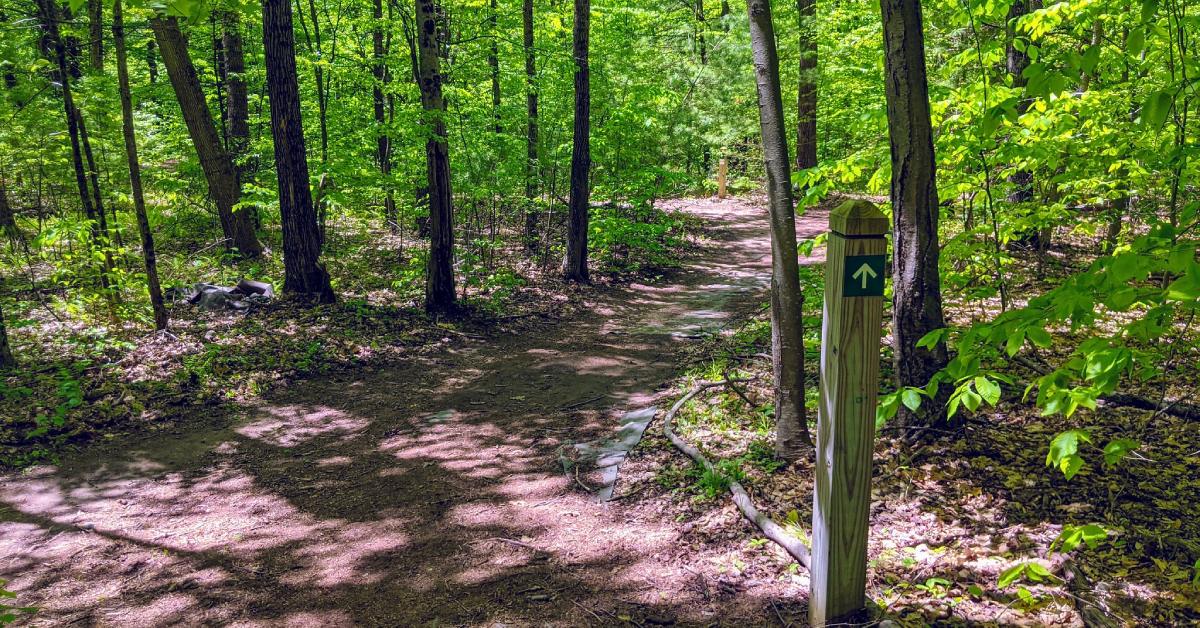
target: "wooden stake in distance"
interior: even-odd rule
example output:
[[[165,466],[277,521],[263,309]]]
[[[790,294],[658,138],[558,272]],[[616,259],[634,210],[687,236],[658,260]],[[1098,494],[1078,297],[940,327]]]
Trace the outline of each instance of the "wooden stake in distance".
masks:
[[[727,170],[727,160],[724,158],[720,158],[718,166],[718,199],[724,199],[727,194],[726,190]]]
[[[890,226],[887,217],[867,200],[851,200],[832,211],[829,220],[820,365],[820,397],[814,498],[810,603],[810,625],[821,626],[859,612],[865,604],[866,557],[871,486],[871,470],[878,389],[886,243],[884,236]]]

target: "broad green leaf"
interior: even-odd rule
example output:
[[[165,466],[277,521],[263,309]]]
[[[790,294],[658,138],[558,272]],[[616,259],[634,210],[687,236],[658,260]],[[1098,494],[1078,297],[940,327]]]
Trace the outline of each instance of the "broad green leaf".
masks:
[[[942,342],[949,331],[947,328],[940,328],[927,333],[922,338],[917,341],[916,346],[932,350],[940,343]]]
[[[1091,442],[1090,434],[1087,431],[1079,429],[1071,429],[1063,432],[1059,434],[1052,440],[1046,460],[1047,466],[1055,465],[1059,465],[1064,458],[1074,455],[1078,452],[1080,442]]]
[[[1067,480],[1071,480],[1081,469],[1083,465],[1083,459],[1079,456],[1073,454],[1062,459],[1059,465],[1059,467]]]
[[[1143,104],[1141,113],[1141,117],[1143,124],[1151,128],[1157,129],[1163,126],[1170,112],[1173,101],[1172,95],[1168,91],[1158,90],[1149,94]]]
[[[1052,339],[1049,333],[1039,327],[1031,327],[1026,330],[1026,333],[1031,342],[1039,348],[1048,348],[1052,343]]]
[[[1130,439],[1124,438],[1118,438],[1111,441],[1105,446],[1103,451],[1105,462],[1108,466],[1114,466],[1130,452],[1135,450],[1139,447],[1139,443]]]
[[[998,582],[998,587],[1002,589],[1007,587],[1014,583],[1019,578],[1023,575],[1027,567],[1028,563],[1020,563],[1002,572],[999,577]]]
[[[1016,330],[1012,333],[1008,335],[1006,342],[1006,352],[1009,357],[1015,356],[1020,350],[1024,342],[1026,334],[1026,330],[1020,329],[1022,330]]]
[[[1001,389],[999,385],[987,378],[982,376],[977,376],[974,380],[974,386],[976,390],[988,404],[995,406],[999,401],[1001,394]]]
[[[1133,28],[1130,31],[1126,41],[1127,52],[1131,55],[1136,56],[1141,54],[1145,44],[1145,32],[1140,28]]]
[[[1159,0],[1142,0],[1141,7],[1141,20],[1144,22],[1149,22],[1153,20],[1158,9]]]
[[[922,394],[918,389],[906,388],[902,392],[901,398],[905,407],[912,411],[916,411],[920,406],[922,402]]]

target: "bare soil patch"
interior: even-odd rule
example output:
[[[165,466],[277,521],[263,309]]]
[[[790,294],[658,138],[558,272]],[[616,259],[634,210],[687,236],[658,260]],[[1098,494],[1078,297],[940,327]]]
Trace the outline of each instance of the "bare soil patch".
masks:
[[[211,420],[179,423],[155,433],[92,449],[58,466],[35,467],[0,479],[0,573],[23,604],[42,607],[33,623],[138,626],[177,624],[284,625],[555,624],[772,623],[803,594],[798,582],[774,577],[730,576],[724,566],[696,558],[686,533],[697,523],[676,521],[656,500],[594,503],[562,469],[557,453],[563,446],[608,434],[625,411],[654,404],[675,372],[675,356],[694,339],[758,308],[768,283],[770,250],[764,209],[754,203],[700,200],[682,204],[709,225],[712,236],[683,268],[654,279],[571,294],[579,313],[556,323],[525,319],[520,334],[447,332],[441,350],[417,354],[407,364],[341,372],[280,387],[247,408],[210,407]],[[824,217],[815,212],[800,222],[802,237],[824,229]]]

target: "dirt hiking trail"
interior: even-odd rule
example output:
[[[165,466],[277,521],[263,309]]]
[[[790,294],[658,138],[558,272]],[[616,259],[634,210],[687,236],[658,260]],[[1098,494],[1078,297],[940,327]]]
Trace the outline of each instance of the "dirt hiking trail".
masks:
[[[684,267],[654,282],[595,289],[581,314],[522,333],[463,339],[402,366],[352,371],[295,383],[231,418],[87,451],[63,463],[0,477],[0,573],[23,604],[41,607],[31,624],[84,626],[233,625],[342,626],[472,625],[779,624],[777,608],[804,603],[802,588],[771,582],[723,584],[680,543],[682,523],[635,499],[596,503],[563,469],[557,452],[564,446],[612,435],[623,413],[656,404],[674,373],[676,352],[699,333],[759,307],[766,295],[770,256],[767,218],[762,207],[737,200],[697,200],[677,204],[703,219],[712,236]],[[827,216],[814,212],[799,219],[801,239],[824,230]]]

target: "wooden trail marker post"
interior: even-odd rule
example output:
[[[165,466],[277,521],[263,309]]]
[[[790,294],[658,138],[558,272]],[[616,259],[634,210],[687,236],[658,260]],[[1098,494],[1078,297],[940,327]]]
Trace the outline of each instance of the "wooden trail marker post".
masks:
[[[847,201],[830,213],[820,363],[820,402],[818,414],[809,617],[812,626],[822,626],[863,609],[865,601],[866,558],[871,492],[871,470],[878,389],[886,242],[884,235],[889,229],[889,219],[867,200]]]
[[[725,199],[727,194],[726,188],[727,174],[727,160],[724,158],[720,158],[718,166],[718,199]]]

